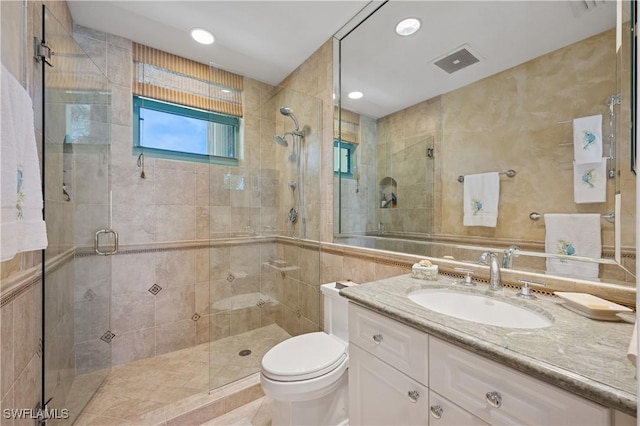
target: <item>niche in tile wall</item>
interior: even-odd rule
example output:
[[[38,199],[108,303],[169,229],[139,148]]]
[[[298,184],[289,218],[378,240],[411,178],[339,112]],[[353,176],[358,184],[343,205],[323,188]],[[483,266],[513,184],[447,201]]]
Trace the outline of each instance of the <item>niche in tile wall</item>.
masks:
[[[379,184],[379,204],[380,208],[396,208],[398,205],[397,188],[397,184],[396,180],[391,177],[384,177]]]

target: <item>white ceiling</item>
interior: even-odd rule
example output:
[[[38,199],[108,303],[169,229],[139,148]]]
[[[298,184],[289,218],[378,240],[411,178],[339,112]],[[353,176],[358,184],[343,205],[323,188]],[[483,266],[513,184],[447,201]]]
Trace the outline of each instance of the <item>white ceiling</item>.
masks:
[[[343,105],[349,109],[374,117],[379,117],[470,83],[615,26],[616,9],[615,0],[564,1],[560,0],[536,1],[399,1],[391,0],[343,40],[343,93],[353,90],[364,91],[365,97],[357,102],[343,98]],[[70,1],[69,5],[75,23],[130,39],[140,43],[274,85],[278,84],[339,30],[370,1],[315,1],[309,0],[273,1]],[[479,62],[451,75],[435,67],[432,61],[467,43],[473,52],[481,57]],[[422,29],[411,37],[398,37],[393,30],[396,23],[408,15],[422,20]],[[200,26],[215,33],[216,42],[209,46],[199,45],[191,40],[189,30]],[[586,3],[593,9],[586,10]]]
[[[590,1],[591,10],[586,10],[586,3],[577,1],[389,1],[342,41],[342,105],[347,108],[376,118],[466,85],[612,28],[616,26],[616,1]],[[470,51],[479,57],[480,61],[450,75],[432,63],[463,45],[470,45]],[[407,16],[418,17],[423,27],[411,37],[401,37],[394,33],[395,24]],[[344,94],[355,90],[364,92],[364,97],[356,101],[345,98]]]
[[[78,1],[70,0],[69,7],[75,23],[84,26],[127,38],[137,42],[206,64],[211,63],[220,68],[274,85],[278,84],[329,39],[361,9],[369,2],[364,0],[340,1],[237,1]],[[212,32],[216,39],[213,45],[206,46],[195,43],[188,32],[195,27],[205,28]]]

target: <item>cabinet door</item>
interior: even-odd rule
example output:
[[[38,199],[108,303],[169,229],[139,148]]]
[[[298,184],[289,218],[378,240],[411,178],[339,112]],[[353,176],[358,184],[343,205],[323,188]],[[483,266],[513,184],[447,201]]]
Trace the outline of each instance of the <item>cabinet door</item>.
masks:
[[[483,421],[435,392],[429,390],[430,421],[429,419],[429,426],[487,426],[488,424]]]
[[[427,425],[429,418],[428,389],[424,386],[408,377],[399,371],[356,346],[352,344],[349,349],[350,353],[349,378],[349,425]]]

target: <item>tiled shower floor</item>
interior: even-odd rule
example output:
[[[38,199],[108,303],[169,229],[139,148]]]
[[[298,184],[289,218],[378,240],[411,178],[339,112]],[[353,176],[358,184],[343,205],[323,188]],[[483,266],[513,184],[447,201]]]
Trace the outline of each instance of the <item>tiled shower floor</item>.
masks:
[[[99,391],[85,409],[76,424],[81,425],[162,425],[215,397],[215,393],[230,395],[244,386],[248,387],[256,383],[262,357],[274,345],[291,336],[276,325],[272,325],[234,336],[112,368]],[[246,349],[252,350],[250,355],[240,357],[239,352]],[[74,383],[81,383],[87,379],[79,375]],[[209,389],[217,389],[210,396]],[[82,389],[72,389],[76,393]]]

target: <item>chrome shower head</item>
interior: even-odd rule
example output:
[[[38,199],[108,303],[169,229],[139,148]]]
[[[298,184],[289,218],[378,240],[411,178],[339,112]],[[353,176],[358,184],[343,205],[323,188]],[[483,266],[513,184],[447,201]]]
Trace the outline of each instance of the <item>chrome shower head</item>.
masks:
[[[294,124],[294,130],[295,132],[299,132],[299,127],[298,122],[294,114],[292,109],[288,107],[282,106],[280,109],[280,113],[285,116],[289,116],[292,120]]]
[[[287,147],[288,145],[287,141],[285,140],[284,136],[274,135],[274,137],[273,138],[275,142],[282,146]]]

